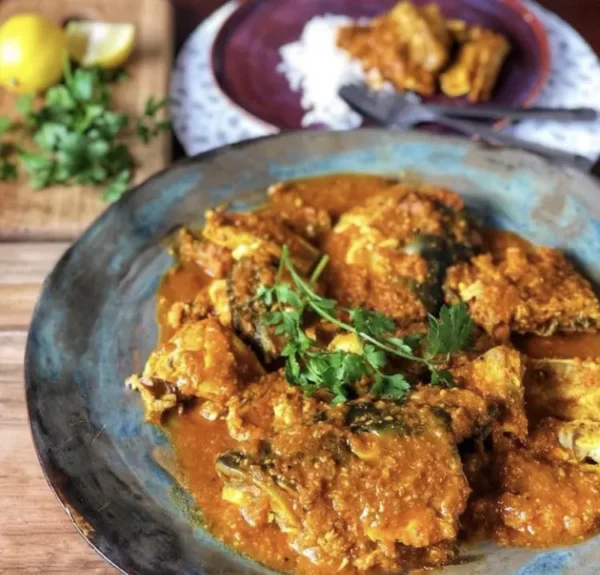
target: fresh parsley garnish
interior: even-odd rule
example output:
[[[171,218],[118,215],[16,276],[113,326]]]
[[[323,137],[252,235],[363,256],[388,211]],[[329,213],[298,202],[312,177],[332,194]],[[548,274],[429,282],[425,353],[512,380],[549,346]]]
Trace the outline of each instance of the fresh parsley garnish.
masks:
[[[17,179],[18,171],[16,160],[29,176],[29,185],[36,190],[57,184],[100,186],[104,188],[103,198],[109,202],[118,199],[129,186],[136,164],[124,140],[132,118],[113,109],[110,87],[111,83],[124,81],[128,76],[126,72],[78,68],[73,71],[67,59],[62,83],[47,90],[42,106],[36,109],[33,95],[22,95],[15,104],[22,117],[21,122],[13,123],[7,118],[0,117],[0,136],[10,130],[29,137],[36,146],[32,150],[30,145],[15,146],[11,158],[3,153],[0,163],[0,181]],[[166,99],[157,100],[151,97],[146,102],[143,115],[135,119],[133,134],[146,144],[161,132],[170,129],[170,122],[158,116],[168,103]]]
[[[155,136],[164,131],[169,130],[171,125],[168,120],[161,120],[157,118],[157,114],[168,105],[168,98],[158,99],[151,97],[146,101],[142,117],[137,119],[135,131],[138,138],[145,143],[150,142]]]
[[[273,327],[276,334],[285,338],[286,344],[281,353],[286,358],[285,375],[290,384],[299,386],[309,395],[320,389],[325,389],[332,395],[334,404],[344,402],[350,397],[351,385],[365,378],[373,382],[369,391],[376,395],[400,398],[410,389],[410,383],[401,372],[390,374],[389,358],[394,356],[422,364],[429,370],[432,384],[450,386],[454,385],[451,373],[443,368],[452,354],[467,347],[472,336],[473,324],[464,303],[442,307],[439,318],[430,317],[428,334],[424,335],[417,334],[403,338],[393,336],[397,326],[392,319],[376,311],[343,308],[335,300],[323,297],[314,290],[314,285],[327,264],[327,255],[321,259],[309,280],[302,278],[294,267],[288,248],[284,245],[278,275],[280,279],[284,268],[292,283],[284,283],[279,280],[273,286],[261,286],[256,295],[269,311],[261,318],[264,323]],[[330,351],[321,347],[304,331],[304,319],[308,311],[356,337],[361,353],[354,353],[340,350]],[[348,321],[339,318],[348,316]]]
[[[443,354],[449,356],[454,352],[465,348],[469,343],[472,336],[473,328],[473,323],[469,315],[465,303],[452,306],[443,306],[441,309],[439,319],[432,316],[429,319],[429,330],[427,336],[427,354],[431,357]]]

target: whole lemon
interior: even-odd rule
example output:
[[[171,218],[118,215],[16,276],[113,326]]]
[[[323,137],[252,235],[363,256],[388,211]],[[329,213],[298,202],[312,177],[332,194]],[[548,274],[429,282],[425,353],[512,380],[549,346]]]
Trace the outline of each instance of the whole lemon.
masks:
[[[59,26],[37,14],[20,14],[10,18],[0,26],[0,84],[12,92],[40,92],[59,82],[63,73],[63,59],[67,51],[67,41],[65,33]]]

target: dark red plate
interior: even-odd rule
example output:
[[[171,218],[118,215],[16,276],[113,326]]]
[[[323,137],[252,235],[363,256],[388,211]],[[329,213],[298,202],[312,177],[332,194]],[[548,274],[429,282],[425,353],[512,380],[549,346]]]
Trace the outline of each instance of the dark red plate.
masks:
[[[225,96],[241,109],[267,123],[282,129],[298,129],[305,112],[300,105],[301,94],[291,91],[284,75],[277,71],[280,47],[299,38],[305,24],[314,16],[328,14],[344,15],[354,18],[375,16],[388,10],[395,4],[395,0],[254,0],[240,6],[228,19],[219,32],[213,45],[212,62],[216,79]],[[517,0],[435,0],[447,17],[460,18],[469,22],[483,25],[506,35],[511,42],[512,50],[501,72],[491,103],[515,106],[526,106],[534,100],[545,83],[549,72],[549,52],[546,31],[536,16]],[[436,95],[428,100],[463,106],[470,104],[465,100]],[[412,0],[417,4],[425,4],[432,0]]]

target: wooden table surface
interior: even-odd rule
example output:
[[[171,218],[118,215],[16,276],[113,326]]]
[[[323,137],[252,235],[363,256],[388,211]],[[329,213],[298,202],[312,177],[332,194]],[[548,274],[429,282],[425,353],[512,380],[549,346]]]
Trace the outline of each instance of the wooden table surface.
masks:
[[[27,419],[23,385],[23,354],[30,317],[42,282],[69,244],[64,242],[27,242],[18,240],[0,244],[0,554],[0,574],[115,574],[115,570],[107,565],[78,535],[45,482],[34,452]],[[596,51],[600,53],[600,34],[598,28],[600,17],[600,0],[542,0],[543,4],[556,12],[579,30]],[[177,45],[180,46],[186,37],[205,16],[223,2],[220,0],[175,0]]]

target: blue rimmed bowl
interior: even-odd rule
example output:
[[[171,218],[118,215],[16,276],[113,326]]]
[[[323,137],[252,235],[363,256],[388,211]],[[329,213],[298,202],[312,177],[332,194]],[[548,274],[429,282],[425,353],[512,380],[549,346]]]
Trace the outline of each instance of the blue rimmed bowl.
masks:
[[[276,180],[339,172],[364,172],[388,175],[417,174],[428,182],[442,184],[462,194],[470,206],[494,225],[513,230],[533,241],[558,247],[572,255],[595,282],[600,282],[600,186],[588,175],[549,164],[544,160],[518,151],[486,149],[466,140],[418,133],[404,133],[370,129],[344,133],[320,132],[290,133],[223,148],[186,160],[146,181],[108,209],[66,253],[46,281],[31,324],[26,353],[26,392],[34,442],[46,477],[81,534],[110,562],[127,574],[251,575],[271,572],[223,547],[190,518],[192,503],[164,470],[164,461],[173,455],[163,434],[143,423],[140,398],[124,388],[124,377],[139,370],[156,341],[155,292],[162,275],[172,263],[164,248],[164,239],[179,225],[201,226],[203,210],[225,201],[245,210],[263,199],[265,187]],[[597,574],[600,561],[600,540],[595,538],[579,545],[555,550],[500,549],[490,544],[464,550],[465,563],[441,570],[447,575],[556,575],[576,572],[581,575]]]

